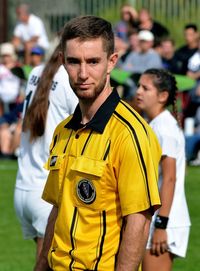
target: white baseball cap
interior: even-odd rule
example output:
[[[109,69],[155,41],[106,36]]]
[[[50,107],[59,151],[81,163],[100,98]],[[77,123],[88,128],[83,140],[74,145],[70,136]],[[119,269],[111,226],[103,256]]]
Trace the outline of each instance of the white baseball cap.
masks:
[[[148,30],[141,30],[138,35],[139,40],[149,41],[153,41],[154,40],[154,36],[152,32]]]
[[[10,55],[14,57],[16,56],[14,47],[12,43],[2,43],[0,47],[0,53],[1,57],[3,55]]]

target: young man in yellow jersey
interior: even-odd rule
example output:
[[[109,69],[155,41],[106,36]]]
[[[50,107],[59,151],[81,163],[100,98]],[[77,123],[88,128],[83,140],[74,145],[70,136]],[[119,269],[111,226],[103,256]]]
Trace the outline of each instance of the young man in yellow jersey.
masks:
[[[155,135],[149,126],[135,111],[119,98],[117,91],[112,89],[110,82],[110,74],[117,61],[117,55],[114,51],[114,39],[111,24],[103,19],[93,16],[84,16],[73,19],[65,25],[61,38],[63,63],[69,75],[70,85],[79,99],[79,103],[73,115],[62,122],[56,128],[50,148],[50,156],[46,166],[50,171],[43,195],[43,199],[53,204],[53,209],[48,222],[43,250],[34,271],[49,270],[61,271],[72,270],[125,271],[136,271],[143,256],[147,240],[151,216],[160,205],[159,195],[157,186],[158,170],[158,165],[161,153],[159,145]]]

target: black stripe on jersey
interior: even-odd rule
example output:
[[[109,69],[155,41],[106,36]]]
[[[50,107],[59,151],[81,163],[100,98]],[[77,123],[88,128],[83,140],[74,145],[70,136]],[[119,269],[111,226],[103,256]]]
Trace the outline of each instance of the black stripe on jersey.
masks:
[[[51,153],[56,144],[58,137],[58,136],[57,134],[54,138],[53,143],[53,145],[51,149],[50,148],[50,153]]]
[[[71,246],[72,248],[69,252],[69,253],[71,257],[71,261],[69,266],[69,270],[72,271],[72,265],[74,264],[74,260],[72,254],[75,248],[74,240],[73,238],[73,234],[75,226],[75,223],[77,215],[77,207],[75,207],[72,221],[70,232]]]
[[[88,142],[92,134],[93,130],[91,130],[89,135],[88,136],[87,140],[86,141],[82,150],[81,154],[82,156],[84,152]]]
[[[109,144],[104,155],[103,160],[105,161],[109,153],[110,149],[111,141],[109,141]]]
[[[132,109],[130,109],[124,101],[120,100],[120,101],[129,111],[130,112],[131,112],[136,119],[140,122],[144,129],[146,134],[147,134],[148,137],[148,133],[145,126],[142,122],[134,112]],[[155,177],[156,175],[156,170],[154,166],[155,171],[154,169],[155,173]]]
[[[138,138],[134,128],[132,126],[128,121],[121,116],[118,112],[114,111],[114,114],[123,122],[128,126],[132,133],[136,143],[139,153],[139,154],[141,161],[145,176],[147,191],[149,199],[150,205],[150,209],[152,209],[152,206],[151,201],[149,188],[148,181],[147,171],[146,167],[142,153]]]
[[[97,271],[98,269],[98,265],[101,259],[103,252],[103,248],[106,232],[106,212],[105,209],[102,213],[103,223],[103,231],[100,244],[99,254],[94,270]]]
[[[143,127],[145,131],[146,134],[148,135],[146,128],[140,119],[140,117],[139,119],[136,113],[135,115],[135,112],[130,108],[121,100],[120,99],[120,103],[122,103],[128,110],[132,115],[133,113],[133,115],[140,123]]]
[[[70,140],[71,136],[73,132],[73,130],[71,130],[71,132],[66,144],[64,149],[63,152],[64,154],[65,152],[67,147]]]

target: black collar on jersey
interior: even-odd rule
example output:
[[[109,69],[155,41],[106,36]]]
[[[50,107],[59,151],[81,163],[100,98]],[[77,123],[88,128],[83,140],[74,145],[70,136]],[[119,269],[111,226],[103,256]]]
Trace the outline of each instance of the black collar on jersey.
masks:
[[[78,104],[75,110],[72,118],[65,126],[65,128],[69,128],[74,130],[76,131],[79,129],[84,128],[82,127],[88,128],[100,133],[103,133],[105,127],[120,100],[120,98],[116,90],[113,90],[112,92],[105,101],[100,107],[91,120],[85,125],[81,124],[82,115],[81,114],[80,106]]]

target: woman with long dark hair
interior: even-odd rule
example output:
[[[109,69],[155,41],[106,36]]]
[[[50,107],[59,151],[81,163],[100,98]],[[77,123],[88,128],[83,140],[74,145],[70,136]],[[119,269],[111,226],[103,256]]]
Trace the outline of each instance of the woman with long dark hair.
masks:
[[[180,126],[180,122],[178,116],[176,103],[177,89],[175,77],[165,70],[153,69],[149,69],[143,73],[139,81],[139,85],[136,94],[137,105],[140,110],[144,111],[150,124],[157,136],[162,149],[162,153],[159,172],[159,184],[162,206],[153,217],[151,225],[149,238],[143,264],[143,271],[152,271],[156,270],[171,271],[173,263],[174,257],[185,257],[188,243],[190,227],[190,219],[184,190],[185,172],[185,142],[183,132]],[[169,110],[170,105],[172,108],[172,114]]]
[[[18,171],[16,180],[15,195],[15,204],[16,212],[22,227],[24,238],[33,239],[37,242],[37,257],[42,247],[45,230],[48,217],[52,206],[41,199],[41,195],[49,172],[43,167],[48,158],[49,152],[49,147],[55,127],[61,121],[73,112],[77,103],[77,99],[69,84],[68,75],[60,60],[60,45],[58,45],[45,67],[42,65],[34,68],[30,74],[26,90],[26,97],[23,110],[23,130],[21,136],[20,152],[18,160]]]

